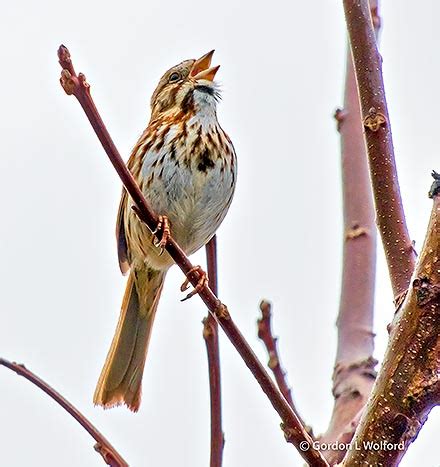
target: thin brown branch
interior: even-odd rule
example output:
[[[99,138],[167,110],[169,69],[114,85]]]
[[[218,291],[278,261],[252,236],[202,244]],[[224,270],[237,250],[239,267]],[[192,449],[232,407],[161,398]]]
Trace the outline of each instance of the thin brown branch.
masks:
[[[359,450],[353,449],[349,451],[342,465],[377,465],[396,466],[404,455],[409,445],[417,436],[433,407],[440,404],[440,305],[440,176],[434,174],[436,179],[431,194],[434,200],[426,237],[417,265],[413,281],[392,329],[388,346],[377,380],[353,440],[353,444],[364,448]],[[368,443],[379,443],[378,448],[365,449]]]
[[[259,318],[257,322],[258,328],[258,337],[261,339],[265,346],[269,357],[268,366],[272,371],[279,388],[281,392],[291,407],[297,412],[294,406],[290,388],[287,382],[286,374],[281,365],[277,344],[278,339],[273,336],[271,323],[272,315],[272,307],[270,303],[264,300],[260,304],[261,318]],[[304,422],[302,421],[303,425],[305,426]]]
[[[375,217],[366,150],[364,141],[358,93],[351,52],[348,45],[344,102],[344,108],[336,112],[335,116],[341,139],[341,148],[344,226],[343,237],[343,269],[339,313],[337,321],[338,335],[338,342],[333,381],[334,408],[328,429],[320,438],[322,445],[328,446],[342,437],[347,438],[346,433],[354,434],[353,421],[359,419],[359,413],[363,408],[368,398],[375,380],[374,366],[377,362],[373,359],[374,341],[373,326],[376,253],[376,238]],[[331,465],[341,461],[345,454],[345,449],[325,449],[324,454]],[[377,1],[370,1],[376,36],[380,25]]]
[[[207,352],[210,389],[211,429],[211,438],[210,467],[221,467],[224,443],[224,436],[222,428],[221,384],[220,357],[219,351],[218,324],[214,317],[209,312],[203,323],[204,325],[203,336],[205,340]],[[217,244],[215,235],[206,246],[207,265],[209,281],[209,285],[214,294],[218,296]]]
[[[107,465],[114,467],[128,467],[128,464],[110,443],[84,415],[59,393],[31,371],[26,368],[23,364],[19,364],[0,358],[0,365],[6,367],[34,384],[54,400],[76,420],[96,441],[94,448],[103,458]]]
[[[294,445],[306,461],[315,466],[328,465],[319,451],[313,448],[311,439],[295,413],[284,398],[234,323],[227,308],[216,296],[208,286],[204,285],[199,292],[200,297],[213,315],[252,373],[282,420],[282,427],[286,440]],[[136,205],[138,215],[152,232],[157,226],[157,216],[153,213],[141,191],[126,166],[112,140],[95,106],[90,94],[90,87],[82,74],[76,75],[71,60],[70,54],[65,46],[60,46],[58,53],[60,64],[62,68],[61,83],[66,93],[75,95],[81,105],[115,169],[122,181],[125,188]],[[170,236],[166,246],[166,250],[195,287],[199,279],[199,273],[195,271],[193,266],[179,245]],[[301,452],[300,445],[301,441],[309,443],[310,449]]]
[[[360,105],[372,184],[377,216],[377,223],[381,236],[386,256],[393,292],[397,304],[408,288],[415,264],[416,255],[407,228],[397,175],[389,114],[388,113],[382,74],[382,60],[378,50],[368,0],[343,0],[344,7],[360,100]]]

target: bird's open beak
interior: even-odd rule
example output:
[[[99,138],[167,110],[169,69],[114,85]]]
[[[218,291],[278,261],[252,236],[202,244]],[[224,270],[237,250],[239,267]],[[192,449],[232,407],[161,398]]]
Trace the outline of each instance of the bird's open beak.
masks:
[[[212,57],[214,53],[214,49],[195,61],[190,72],[190,77],[196,80],[205,79],[203,80],[213,81],[215,75],[220,67],[220,65],[210,68]]]

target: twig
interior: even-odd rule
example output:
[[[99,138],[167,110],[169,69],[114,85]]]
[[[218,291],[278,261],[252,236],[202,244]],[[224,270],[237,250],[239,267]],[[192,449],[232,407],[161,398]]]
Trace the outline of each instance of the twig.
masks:
[[[110,443],[94,426],[84,415],[59,393],[31,371],[26,368],[23,364],[19,364],[0,358],[0,365],[4,366],[31,382],[38,387],[53,399],[77,421],[96,441],[94,448],[103,458],[107,465],[114,467],[128,467],[128,464]]]
[[[220,467],[222,464],[222,459],[224,443],[224,436],[222,428],[221,386],[220,356],[219,353],[218,324],[214,317],[209,313],[203,321],[204,327],[203,332],[203,336],[205,340],[207,352],[210,388],[211,422],[211,438],[210,467]],[[206,246],[207,265],[209,281],[209,285],[214,294],[218,296],[217,251],[217,247],[216,236],[214,236]]]
[[[353,419],[357,419],[368,398],[375,380],[374,368],[377,362],[373,359],[374,341],[373,327],[376,251],[376,238],[375,217],[366,150],[364,141],[358,93],[351,52],[348,45],[344,102],[344,109],[336,112],[335,116],[341,139],[342,176],[344,227],[343,240],[343,270],[339,313],[337,321],[338,335],[338,342],[333,381],[334,408],[327,432],[319,438],[322,445],[331,445],[348,431],[354,434]],[[344,449],[323,451],[330,464],[340,462],[346,453]],[[369,1],[377,37],[380,24],[377,1]]]
[[[282,420],[281,426],[287,442],[293,443],[305,460],[315,466],[328,465],[319,451],[313,448],[312,441],[292,409],[286,401],[234,323],[227,308],[213,293],[209,287],[205,285],[199,292],[200,297],[213,315],[252,373]],[[131,174],[126,167],[105,126],[94,104],[90,94],[90,87],[81,73],[77,76],[72,64],[70,54],[65,46],[60,46],[58,53],[60,64],[62,68],[61,83],[67,94],[73,94],[77,98],[102,144],[109,158],[121,179],[125,188],[137,206],[137,213],[140,218],[152,232],[157,226],[157,217],[152,211]],[[199,279],[199,273],[190,271],[195,269],[179,245],[170,236],[166,246],[166,250],[195,287]],[[301,452],[300,446],[301,442],[309,443],[310,449]]]
[[[391,332],[390,339],[383,364],[353,440],[356,446],[368,446],[368,443],[380,443],[377,449],[350,450],[343,462],[343,466],[362,465],[377,465],[396,466],[404,455],[409,445],[417,436],[433,407],[440,404],[440,305],[440,176],[434,173],[435,182],[430,194],[434,199],[432,211],[423,248],[420,254],[413,281]]]
[[[265,346],[269,357],[268,366],[272,371],[279,388],[281,392],[291,407],[297,412],[294,406],[290,388],[286,379],[286,374],[281,366],[277,345],[277,338],[273,336],[272,332],[271,321],[272,315],[271,304],[263,299],[260,304],[261,318],[259,318],[257,322],[258,328],[258,337],[261,339]],[[302,421],[303,425],[305,426],[304,422]]]
[[[386,256],[391,282],[396,304],[400,303],[403,294],[407,291],[414,268],[416,256],[408,232],[400,192],[395,161],[390,121],[388,113],[382,74],[382,60],[377,48],[377,43],[371,17],[370,8],[368,0],[343,0],[344,7],[355,71],[359,91],[361,112],[364,130],[377,217],[377,222]]]

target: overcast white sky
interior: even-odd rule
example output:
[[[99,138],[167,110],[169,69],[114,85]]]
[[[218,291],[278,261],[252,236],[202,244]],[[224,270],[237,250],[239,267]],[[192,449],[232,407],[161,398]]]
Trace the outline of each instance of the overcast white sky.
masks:
[[[67,97],[58,84],[57,46],[62,42],[70,48],[76,68],[88,76],[96,102],[121,153],[126,157],[149,119],[149,98],[162,72],[184,59],[194,58],[214,48],[224,93],[218,116],[235,144],[239,161],[239,179],[234,203],[219,233],[220,291],[236,322],[261,359],[268,359],[256,335],[257,306],[263,296],[274,302],[275,330],[298,408],[317,433],[326,429],[332,407],[331,376],[334,361],[342,244],[339,140],[331,114],[341,104],[345,63],[345,28],[341,1],[240,1],[205,2],[200,0],[60,2],[45,0],[3,2],[0,21],[1,107],[0,207],[3,221],[0,236],[0,318],[0,356],[25,363],[79,407],[116,446],[132,466],[205,467],[209,458],[209,406],[207,368],[201,321],[206,312],[199,297],[180,304],[182,275],[176,267],[168,275],[151,343],[144,379],[143,404],[137,416],[122,408],[104,412],[92,404],[93,391],[114,331],[125,284],[117,265],[114,226],[121,185],[75,99]],[[432,203],[427,198],[431,169],[440,169],[439,116],[439,1],[382,1],[384,72],[402,190],[411,234],[420,248]],[[5,369],[0,369],[0,466],[103,466],[88,434],[37,388]],[[225,467],[302,465],[293,447],[285,443],[279,427],[279,418],[228,341],[221,335]],[[438,441],[440,410],[433,412],[401,466],[438,466]],[[387,340],[386,326],[393,314],[391,293],[380,246],[377,283],[376,356],[381,359]],[[286,239],[278,246],[271,235],[272,218],[286,220]],[[204,256],[201,252],[192,259],[203,264]]]

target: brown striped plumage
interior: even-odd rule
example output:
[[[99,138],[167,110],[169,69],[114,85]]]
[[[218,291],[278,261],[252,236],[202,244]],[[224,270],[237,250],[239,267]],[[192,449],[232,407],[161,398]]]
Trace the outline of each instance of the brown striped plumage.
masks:
[[[234,148],[230,140],[217,121],[216,106],[220,93],[213,80],[218,67],[209,68],[213,51],[197,60],[187,60],[172,68],[163,75],[151,99],[151,121],[135,146],[128,162],[128,166],[153,209],[159,215],[166,216],[170,222],[172,235],[189,256],[206,244],[216,231],[225,216],[233,197],[236,178],[236,164]],[[117,221],[117,237],[119,261],[122,273],[130,272],[117,330],[95,392],[94,402],[107,408],[123,403],[136,412],[140,405],[142,375],[152,326],[166,272],[173,263],[168,253],[160,251],[153,241],[153,235],[145,225],[141,223],[132,210],[132,201],[124,190],[122,194]]]

